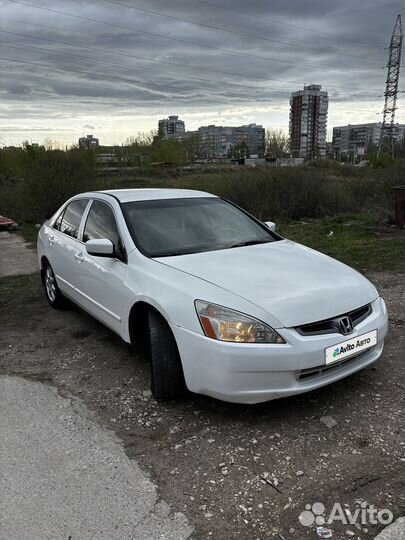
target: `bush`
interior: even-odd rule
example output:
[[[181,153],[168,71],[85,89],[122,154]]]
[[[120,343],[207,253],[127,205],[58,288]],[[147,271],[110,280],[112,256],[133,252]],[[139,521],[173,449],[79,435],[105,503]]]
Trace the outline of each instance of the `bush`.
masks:
[[[9,149],[0,150],[0,186],[2,193],[0,204],[0,212],[17,220],[27,222],[41,222],[51,216],[67,199],[75,194],[95,188],[95,173],[93,157],[92,153],[75,149],[66,152],[58,150],[48,150],[28,146],[18,151],[10,149],[14,161],[10,160]]]
[[[0,149],[0,212],[20,221],[41,222],[56,211],[65,200],[77,193],[101,188],[164,187],[198,189],[222,196],[236,203],[262,220],[288,221],[294,219],[317,218],[341,213],[378,212],[383,220],[389,220],[393,206],[393,186],[403,184],[403,162],[397,162],[384,169],[342,166],[333,162],[290,168],[213,166],[198,170],[185,170],[180,167],[170,169],[150,167],[138,168],[131,178],[99,178],[96,186],[94,157],[92,152],[75,149],[65,152],[57,150],[47,150],[27,145],[21,149]]]
[[[388,169],[384,171],[351,167],[303,167],[293,168],[279,168],[259,167],[252,169],[240,167],[202,175],[192,179],[185,177],[175,183],[165,181],[157,184],[204,190],[224,197],[236,203],[261,219],[288,221],[292,219],[315,218],[343,213],[365,212],[381,208],[392,209],[392,187],[401,183],[402,169]]]

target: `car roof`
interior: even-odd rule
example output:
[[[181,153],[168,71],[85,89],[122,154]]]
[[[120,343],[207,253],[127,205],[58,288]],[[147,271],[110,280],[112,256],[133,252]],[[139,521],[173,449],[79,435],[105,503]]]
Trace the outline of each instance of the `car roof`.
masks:
[[[119,200],[122,203],[138,201],[181,198],[212,197],[217,197],[214,195],[201,191],[182,189],[174,189],[147,188],[143,189],[118,189],[106,190],[90,193],[82,194],[88,196],[96,196],[99,194],[107,194],[112,196]]]

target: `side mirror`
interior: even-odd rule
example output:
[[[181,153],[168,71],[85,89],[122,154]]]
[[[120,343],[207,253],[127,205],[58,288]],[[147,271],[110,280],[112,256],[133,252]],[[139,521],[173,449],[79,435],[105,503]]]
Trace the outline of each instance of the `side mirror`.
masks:
[[[88,240],[85,244],[86,249],[87,253],[94,256],[107,257],[112,257],[114,254],[114,246],[110,239],[94,239],[92,240]]]
[[[268,221],[264,223],[266,224],[265,225],[273,232],[275,232],[276,228],[276,224],[274,222]]]

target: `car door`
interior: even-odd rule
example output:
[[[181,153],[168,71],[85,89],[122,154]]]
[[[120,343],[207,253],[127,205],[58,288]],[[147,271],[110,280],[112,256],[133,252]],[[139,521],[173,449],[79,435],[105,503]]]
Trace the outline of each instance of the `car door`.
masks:
[[[113,208],[107,202],[96,199],[92,201],[83,228],[81,250],[78,254],[76,269],[78,282],[77,287],[81,295],[81,302],[86,309],[105,324],[122,336],[126,332],[123,323],[124,313],[128,311],[131,296],[124,283],[125,276],[127,268],[125,247],[117,223]],[[115,257],[108,257],[94,256],[87,253],[84,243],[90,240],[107,238],[113,242],[115,250]]]
[[[81,244],[79,238],[81,221],[89,201],[90,200],[86,198],[72,200],[62,211],[47,232],[47,256],[55,274],[58,285],[62,293],[76,301],[80,302],[80,296],[76,292],[77,281],[76,269],[77,265],[77,253],[82,251]]]

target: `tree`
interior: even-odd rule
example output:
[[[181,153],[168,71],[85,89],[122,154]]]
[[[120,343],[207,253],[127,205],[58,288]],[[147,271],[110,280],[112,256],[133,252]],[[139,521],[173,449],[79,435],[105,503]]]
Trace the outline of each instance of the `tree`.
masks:
[[[186,163],[186,154],[184,146],[181,142],[173,139],[160,139],[154,142],[151,158],[153,162],[163,162],[166,164],[177,166],[182,165]]]
[[[272,157],[290,157],[290,140],[287,134],[281,129],[267,129],[265,137],[265,151],[267,156]]]
[[[230,156],[228,157],[240,159],[241,158],[248,158],[250,157],[250,153],[248,144],[246,140],[242,140],[235,145],[230,147],[228,154]]]
[[[187,135],[182,141],[181,143],[185,152],[186,156],[186,160],[188,163],[192,163],[202,155],[202,144],[200,135],[197,133],[191,135]]]
[[[65,145],[62,142],[53,140],[49,138],[46,138],[44,141],[43,146],[44,146],[46,150],[63,150],[65,149]]]
[[[138,132],[136,136],[131,136],[126,139],[126,146],[135,146],[143,149],[151,147],[157,134],[157,130],[151,130],[148,132]]]

